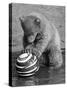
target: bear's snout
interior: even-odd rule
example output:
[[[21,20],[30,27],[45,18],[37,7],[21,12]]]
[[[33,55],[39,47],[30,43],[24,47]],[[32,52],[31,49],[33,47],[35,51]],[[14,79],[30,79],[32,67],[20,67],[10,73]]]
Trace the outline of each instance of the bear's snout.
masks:
[[[31,35],[32,36],[30,36],[27,38],[29,43],[33,43],[35,39],[35,37]]]

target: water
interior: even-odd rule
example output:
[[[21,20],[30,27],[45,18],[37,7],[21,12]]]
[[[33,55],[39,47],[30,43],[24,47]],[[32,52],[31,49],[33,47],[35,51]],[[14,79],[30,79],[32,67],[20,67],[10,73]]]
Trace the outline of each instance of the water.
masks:
[[[19,53],[13,53],[12,56],[12,85],[15,86],[28,86],[37,85],[41,85],[54,84],[58,84],[65,83],[65,64],[63,63],[62,67],[58,69],[55,70],[50,68],[51,67],[44,66],[46,65],[41,66],[38,72],[35,73],[37,74],[27,77],[19,77],[16,72],[15,65],[15,61],[18,54]],[[65,63],[65,56],[63,52],[63,57]]]

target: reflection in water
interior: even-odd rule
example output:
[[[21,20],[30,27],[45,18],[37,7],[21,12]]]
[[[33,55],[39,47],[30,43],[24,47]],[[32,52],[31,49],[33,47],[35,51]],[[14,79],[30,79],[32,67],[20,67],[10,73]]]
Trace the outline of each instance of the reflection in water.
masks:
[[[39,85],[51,84],[55,84],[64,83],[65,81],[65,67],[64,63],[63,65],[60,69],[56,69],[56,70],[49,68],[51,67],[41,66],[38,72],[35,73],[37,74],[27,77],[19,77],[16,72],[14,65],[15,62],[14,61],[15,58],[13,56],[13,66],[12,70],[13,68],[12,72],[13,70],[12,84],[14,86],[26,86]]]
[[[41,67],[40,69],[35,75],[27,77],[18,77],[18,76],[13,78],[13,86],[25,86],[38,85],[49,84],[53,84],[64,83],[65,82],[64,77],[64,70],[60,69],[61,70],[52,70],[49,68],[45,67]]]

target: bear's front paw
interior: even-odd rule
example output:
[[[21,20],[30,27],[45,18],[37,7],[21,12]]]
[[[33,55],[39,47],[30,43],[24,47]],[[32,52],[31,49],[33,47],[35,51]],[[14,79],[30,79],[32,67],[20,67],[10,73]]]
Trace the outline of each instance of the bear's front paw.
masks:
[[[52,66],[53,66],[54,69],[57,69],[61,67],[63,63],[63,62],[62,58],[61,60],[56,60],[49,64]]]
[[[38,49],[31,45],[28,45],[25,50],[29,51],[31,53],[36,56],[37,56],[38,59],[40,57],[40,53]]]
[[[61,60],[56,62],[55,64],[55,68],[60,68],[62,65],[63,64],[63,60],[61,58]]]
[[[28,45],[25,49],[27,51],[31,53],[33,48],[33,46],[32,45]]]
[[[36,55],[37,57],[38,58],[39,58],[41,54],[40,53],[37,48],[33,48],[32,50],[32,54]]]

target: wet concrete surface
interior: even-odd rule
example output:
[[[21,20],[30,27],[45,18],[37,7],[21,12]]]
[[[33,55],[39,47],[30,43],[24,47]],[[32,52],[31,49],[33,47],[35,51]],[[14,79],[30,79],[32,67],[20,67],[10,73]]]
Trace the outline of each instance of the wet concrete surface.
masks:
[[[57,69],[53,69],[50,67],[48,67],[44,65],[41,66],[38,72],[35,72],[37,73],[33,75],[28,77],[19,77],[17,73],[16,72],[15,63],[17,56],[21,53],[18,52],[14,53],[12,55],[12,86],[26,86],[39,85],[45,85],[49,84],[47,85],[54,84],[58,84],[65,83],[65,55],[63,51],[63,60],[64,62],[61,68]]]

